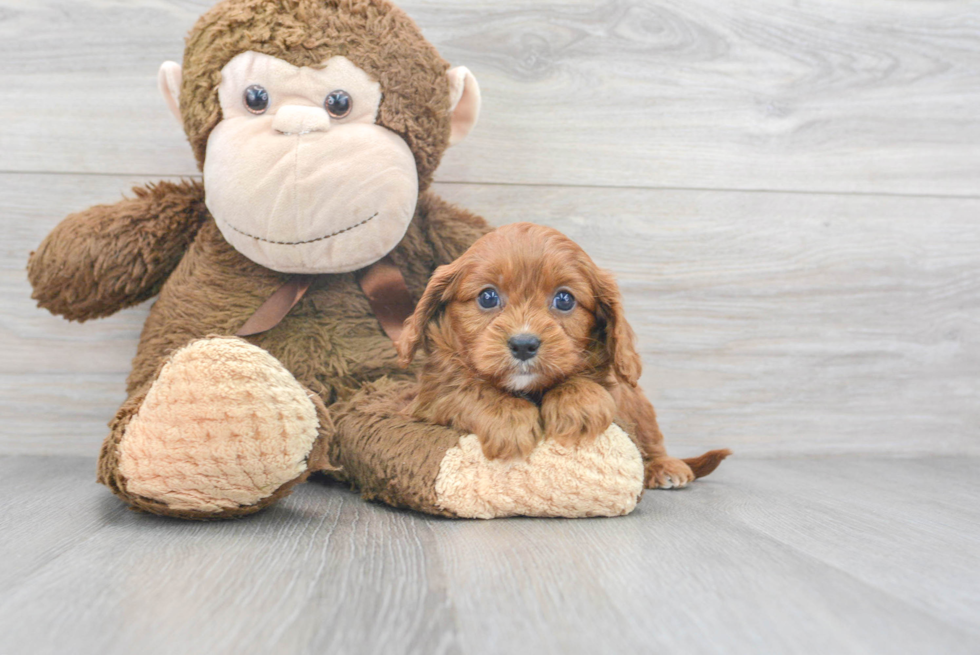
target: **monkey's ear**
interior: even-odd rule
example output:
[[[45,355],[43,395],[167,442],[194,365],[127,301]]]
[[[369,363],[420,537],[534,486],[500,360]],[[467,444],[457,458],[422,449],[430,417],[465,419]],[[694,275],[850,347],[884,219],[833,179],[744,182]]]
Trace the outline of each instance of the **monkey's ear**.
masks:
[[[429,322],[439,313],[442,308],[455,294],[455,287],[462,268],[461,260],[457,259],[454,263],[438,267],[429,282],[413,314],[405,321],[403,331],[396,345],[399,356],[399,364],[406,368],[412,361],[417,350],[425,340],[425,333]]]
[[[448,74],[450,84],[450,97],[451,125],[450,146],[455,145],[464,139],[474,127],[478,119],[481,105],[481,92],[475,77],[466,67],[461,66],[449,69]]]
[[[182,80],[182,69],[180,65],[175,62],[167,61],[162,64],[159,70],[158,77],[158,85],[168,107],[173,115],[177,118],[178,122],[182,123],[182,118],[180,108],[180,92]]]

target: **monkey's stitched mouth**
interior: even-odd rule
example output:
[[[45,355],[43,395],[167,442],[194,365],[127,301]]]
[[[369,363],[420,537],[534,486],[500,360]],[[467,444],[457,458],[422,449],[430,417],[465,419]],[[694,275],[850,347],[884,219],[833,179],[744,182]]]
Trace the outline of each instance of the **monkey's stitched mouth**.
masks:
[[[376,212],[375,214],[358,223],[338,231],[313,239],[293,242],[277,241],[257,236],[239,229],[227,221],[222,220],[222,222],[236,232],[242,235],[259,241],[276,245],[302,245],[326,240],[355,229],[366,224],[378,216],[380,212]]]

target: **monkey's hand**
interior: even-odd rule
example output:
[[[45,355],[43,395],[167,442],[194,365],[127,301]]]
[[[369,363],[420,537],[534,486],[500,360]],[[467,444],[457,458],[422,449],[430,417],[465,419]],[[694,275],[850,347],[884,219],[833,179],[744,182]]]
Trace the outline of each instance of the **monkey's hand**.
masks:
[[[50,233],[31,256],[28,265],[28,276],[34,290],[32,297],[43,307],[70,320],[82,321],[106,316],[154,296],[178,263],[208,215],[204,202],[204,190],[199,182],[162,183],[134,188],[135,198],[127,198],[113,205],[100,205],[69,216]]]
[[[583,377],[571,377],[547,392],[542,399],[541,412],[547,439],[554,439],[564,446],[571,446],[583,442],[589,442],[609,428],[616,412],[615,401],[609,391],[594,381]]]

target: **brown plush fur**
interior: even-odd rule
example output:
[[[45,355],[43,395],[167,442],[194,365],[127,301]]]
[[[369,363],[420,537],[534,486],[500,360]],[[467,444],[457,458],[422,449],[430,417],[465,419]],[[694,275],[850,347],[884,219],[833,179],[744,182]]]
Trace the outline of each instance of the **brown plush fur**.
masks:
[[[353,273],[317,276],[307,294],[274,329],[248,339],[272,354],[305,386],[329,404],[346,399],[363,384],[398,370],[396,350],[376,319]],[[147,319],[127,386],[131,393],[153,380],[166,356],[195,339],[211,335],[232,335],[289,276],[266,269],[242,256],[224,240],[212,219],[200,229],[195,241],[162,290]],[[403,273],[410,292],[419,298],[433,270],[440,264],[453,259],[488,229],[481,219],[426,193],[420,200],[419,207],[406,235],[390,256]]]
[[[705,475],[730,453],[720,450],[692,461],[698,469],[667,455],[653,408],[637,386],[642,364],[634,346],[634,335],[625,318],[617,285],[610,274],[597,268],[582,248],[556,230],[526,222],[502,227],[478,240],[459,260],[436,271],[399,343],[402,364],[407,366],[419,346],[425,343],[427,358],[419,377],[420,392],[409,410],[415,418],[476,433],[487,459],[527,457],[541,438],[555,439],[566,446],[594,439],[616,419],[633,434],[645,463],[647,486],[684,486],[698,474]],[[512,354],[508,341],[519,335],[533,335],[541,341],[533,357],[523,363]],[[570,292],[577,302],[569,312],[554,308],[553,300],[559,290]],[[500,305],[490,309],[479,307],[478,296],[489,287],[499,293]]]
[[[200,183],[160,184],[136,191],[136,198],[71,215],[48,236],[29,262],[29,276],[39,305],[75,321],[104,316],[159,294],[145,325],[128,383],[129,398],[113,421],[100,458],[99,480],[135,508],[185,518],[221,518],[250,513],[282,496],[310,471],[255,505],[215,514],[178,513],[153,501],[130,494],[118,469],[117,444],[169,355],[199,337],[233,334],[289,276],[261,267],[237,252],[224,240],[206,208]],[[221,68],[235,55],[250,50],[276,56],[298,66],[317,64],[341,54],[380,80],[384,96],[377,122],[404,137],[418,162],[421,192],[413,223],[390,257],[403,273],[410,292],[418,299],[435,267],[453,261],[488,229],[483,219],[442,201],[426,189],[448,141],[450,129],[447,65],[404,13],[383,0],[224,0],[202,17],[187,40],[181,100],[185,129],[199,162],[203,164],[208,136],[221,117],[216,88]],[[276,328],[249,340],[274,355],[313,396],[321,413],[321,439],[309,457],[309,470],[336,470],[327,452],[345,465],[347,478],[361,485],[367,495],[437,513],[432,495],[435,474],[429,464],[440,461],[452,442],[452,431],[399,418],[383,423],[393,439],[405,444],[404,487],[393,493],[382,444],[373,430],[376,418],[347,403],[362,386],[390,374],[408,379],[396,366],[397,355],[352,274],[318,276],[306,296]],[[413,439],[429,448],[409,447]]]

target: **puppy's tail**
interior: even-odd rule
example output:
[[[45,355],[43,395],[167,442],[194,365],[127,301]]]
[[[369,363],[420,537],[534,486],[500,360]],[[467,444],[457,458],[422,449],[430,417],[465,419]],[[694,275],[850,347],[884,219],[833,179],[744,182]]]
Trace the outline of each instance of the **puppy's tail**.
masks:
[[[710,451],[698,457],[682,459],[692,470],[697,478],[701,478],[706,476],[713,472],[720,464],[723,460],[733,453],[728,449],[719,449]]]

